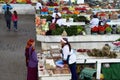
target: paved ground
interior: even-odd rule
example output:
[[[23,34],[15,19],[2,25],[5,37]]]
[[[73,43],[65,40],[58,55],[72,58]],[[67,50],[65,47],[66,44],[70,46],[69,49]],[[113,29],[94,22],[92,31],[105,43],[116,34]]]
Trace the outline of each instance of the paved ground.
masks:
[[[0,15],[0,80],[26,80],[26,68],[25,63],[24,50],[26,43],[26,41],[30,38],[34,38],[35,40],[35,32],[34,19],[34,15],[19,15],[18,30],[18,32],[14,32],[13,30],[9,32],[6,27],[3,15]]]

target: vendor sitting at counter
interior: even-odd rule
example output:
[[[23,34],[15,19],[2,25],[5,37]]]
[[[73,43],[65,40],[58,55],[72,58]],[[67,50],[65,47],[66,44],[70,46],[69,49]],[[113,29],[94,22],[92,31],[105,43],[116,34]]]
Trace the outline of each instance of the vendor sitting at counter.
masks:
[[[71,80],[79,80],[77,78],[76,65],[76,56],[74,52],[73,54],[73,49],[72,51],[71,47],[70,43],[69,43],[67,38],[62,38],[61,41],[62,50],[61,53],[62,51],[62,56],[64,63],[66,63],[68,65],[72,75],[71,76]]]
[[[37,15],[38,13],[39,15],[42,8],[42,0],[38,0],[38,2],[37,2],[35,7]]]
[[[98,15],[93,15],[93,17],[90,22],[90,27],[92,28],[96,26],[97,27],[98,27],[99,21],[99,20],[97,16]]]
[[[54,13],[52,15],[52,19],[53,17],[52,23],[55,23],[60,24],[61,14],[58,10],[58,8],[55,8]]]

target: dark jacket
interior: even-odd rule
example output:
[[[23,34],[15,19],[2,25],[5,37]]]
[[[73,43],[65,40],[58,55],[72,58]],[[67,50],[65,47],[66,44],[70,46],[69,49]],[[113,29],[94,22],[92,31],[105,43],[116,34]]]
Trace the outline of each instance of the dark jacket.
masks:
[[[12,13],[9,11],[5,11],[4,18],[5,16],[5,20],[11,20],[12,16]]]

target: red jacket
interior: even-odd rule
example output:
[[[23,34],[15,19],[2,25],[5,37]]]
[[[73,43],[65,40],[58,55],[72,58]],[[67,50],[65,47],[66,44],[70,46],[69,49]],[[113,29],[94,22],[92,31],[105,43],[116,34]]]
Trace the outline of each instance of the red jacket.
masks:
[[[18,15],[16,18],[14,14],[12,14],[12,21],[17,21],[18,19]]]

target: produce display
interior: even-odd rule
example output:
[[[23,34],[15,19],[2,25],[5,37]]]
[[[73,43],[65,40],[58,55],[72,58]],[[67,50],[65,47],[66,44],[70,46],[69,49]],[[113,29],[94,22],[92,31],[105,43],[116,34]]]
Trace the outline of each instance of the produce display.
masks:
[[[60,52],[60,48],[56,46],[51,46],[50,51],[51,55],[53,59],[61,59],[61,55],[62,56]]]
[[[61,57],[60,48],[57,46],[52,46],[51,45],[50,50],[45,51],[47,50],[44,51],[43,49],[42,54],[38,53],[39,64],[38,62],[39,69],[38,69],[42,75],[51,75],[60,74],[58,75],[62,74],[62,75],[66,74],[70,74],[70,72],[67,64],[63,64],[63,66],[60,66],[62,67],[56,65],[56,61],[63,59]]]
[[[99,57],[103,58],[101,57],[112,58],[116,58],[118,56],[115,51],[111,51],[110,48],[110,46],[106,46],[106,45],[102,47],[104,48],[100,49],[95,49],[97,48],[91,49],[77,49],[77,52],[84,53],[82,54],[87,53],[88,56],[93,57]]]
[[[15,4],[16,3],[25,3],[30,4],[31,2],[31,0],[11,0],[10,2]]]
[[[93,12],[96,11],[97,16],[101,19],[107,19],[108,21],[111,20],[117,20],[119,18],[120,10],[118,10],[112,11],[112,8],[111,6],[106,6],[104,7],[102,4],[98,6],[99,5],[91,6],[93,7],[88,7],[82,6],[81,8],[81,5],[74,6],[68,7],[70,6],[59,6],[56,4],[52,4],[52,7],[50,3],[47,3],[47,7],[42,9],[41,11],[42,11],[39,21],[37,23],[37,17],[36,20],[36,30],[37,34],[42,35],[53,35],[72,36],[83,35],[83,32],[85,32],[87,27],[86,26],[88,25],[83,26],[79,25],[73,26],[60,25],[52,23],[52,16],[51,16],[54,11],[55,8],[59,8],[58,9],[62,15],[62,18],[67,20],[65,21],[68,22],[69,22],[72,17],[73,21],[74,22],[85,22],[90,20]],[[57,65],[56,66],[56,62],[61,59],[61,56],[60,49],[57,47],[54,46],[50,48],[49,52],[42,53],[46,56],[44,65],[44,69],[41,69],[42,72],[43,70],[43,75],[47,74],[51,76],[54,75],[59,75],[70,74],[69,67],[64,64],[65,65],[61,67]],[[95,49],[97,48],[89,49],[77,49],[77,60],[82,59],[102,59],[117,58],[118,56],[116,52],[112,50],[111,52],[110,47],[106,46],[105,46],[101,49]],[[96,33],[101,35],[102,34],[107,34],[109,31],[112,35],[114,33],[113,30],[114,30],[111,25],[105,24],[96,27],[96,26],[94,27],[90,30],[88,31],[96,32]],[[77,70],[79,74],[80,72],[84,66],[82,67],[77,66]],[[117,24],[117,28],[116,33],[119,34],[119,27]],[[105,12],[103,8],[107,8]],[[45,20],[45,24],[42,20],[42,19]],[[87,15],[89,15],[89,17],[84,16]],[[111,11],[107,11],[108,8],[108,10],[110,9]],[[47,12],[47,14],[45,13],[43,12]],[[46,26],[47,24],[47,28]]]
[[[52,46],[51,45],[50,50],[49,50],[44,51],[43,49],[42,56],[42,60],[40,56],[41,54],[39,53],[38,57],[39,55],[39,65],[38,63],[39,69],[38,67],[39,73],[41,76],[45,76],[43,75],[47,76],[57,76],[66,75],[70,75],[70,71],[67,64],[64,64],[64,66],[59,66],[55,63],[62,58],[60,56],[58,57],[59,56],[54,56],[51,54],[60,54],[60,48],[57,46]],[[79,60],[84,59],[82,60],[87,59],[102,59],[103,57],[103,59],[107,58],[105,59],[112,58],[116,58],[117,56],[117,54],[115,52],[111,51],[110,52],[110,47],[106,45],[100,50],[101,49],[77,49],[77,54],[76,52],[77,60],[81,59]],[[77,73],[80,74],[80,72],[84,67],[84,65],[78,64],[77,65],[76,70],[77,68]],[[89,65],[90,64],[86,65],[86,67],[95,68],[95,64]],[[41,60],[44,64],[42,66],[41,64]]]
[[[44,35],[63,35],[67,36],[82,35],[90,33],[89,35],[92,34],[96,33],[97,34],[103,35],[104,34],[118,34],[120,33],[119,29],[119,25],[117,25],[117,26],[113,28],[112,25],[108,25],[108,24],[101,25],[96,27],[96,26],[91,29],[87,30],[89,28],[84,26],[88,26],[87,24],[85,25],[80,25],[81,26],[79,27],[83,27],[83,29],[79,29],[75,28],[79,26],[79,25],[69,26],[63,25],[63,24],[61,25],[53,23],[52,22],[52,16],[51,16],[54,11],[55,8],[57,8],[62,15],[61,18],[66,20],[66,22],[67,22],[71,21],[70,19],[72,19],[72,23],[73,22],[89,22],[91,18],[92,13],[96,13],[96,14],[101,20],[105,20],[109,22],[113,20],[114,22],[114,20],[118,20],[119,18],[120,10],[118,9],[113,10],[115,9],[106,10],[108,9],[99,8],[102,6],[87,7],[89,6],[85,4],[79,4],[81,5],[71,6],[56,6],[58,7],[54,6],[46,7],[42,9],[42,12],[46,12],[49,14],[41,14],[40,19],[41,20],[37,21],[37,16],[36,19],[36,23],[34,23],[38,26],[40,24],[40,26],[36,28],[37,34]],[[42,24],[42,23],[42,19],[46,19],[46,24]],[[41,30],[44,28],[46,30]],[[41,23],[39,23],[40,21]]]
[[[37,34],[44,35],[65,35],[69,36],[76,35],[81,35],[84,30],[85,33],[84,26],[80,25],[73,26],[75,25],[69,27],[65,25],[60,26],[60,25],[52,23],[51,24],[47,23],[50,22],[52,20],[52,16],[51,18],[48,14],[48,16],[41,16],[41,18],[37,18],[37,16],[35,19],[36,23],[35,21],[36,26],[36,30]],[[70,17],[72,17],[75,23],[76,22],[83,22],[88,21],[86,17],[82,16],[78,16],[77,18],[77,15],[67,15],[65,16],[69,18]],[[46,22],[43,22],[43,20],[46,20]],[[63,16],[64,18],[64,15]]]
[[[89,52],[86,53],[90,56],[100,57],[103,57],[116,58],[117,56],[116,52],[110,51],[108,51],[105,47],[103,50],[95,49],[93,49]]]
[[[45,62],[46,69],[55,69],[56,67],[56,66],[53,59],[46,59]]]
[[[67,68],[62,68],[62,69],[59,67],[58,67],[52,71],[54,72],[52,73],[57,74],[70,74],[70,72],[68,68],[66,67]]]

